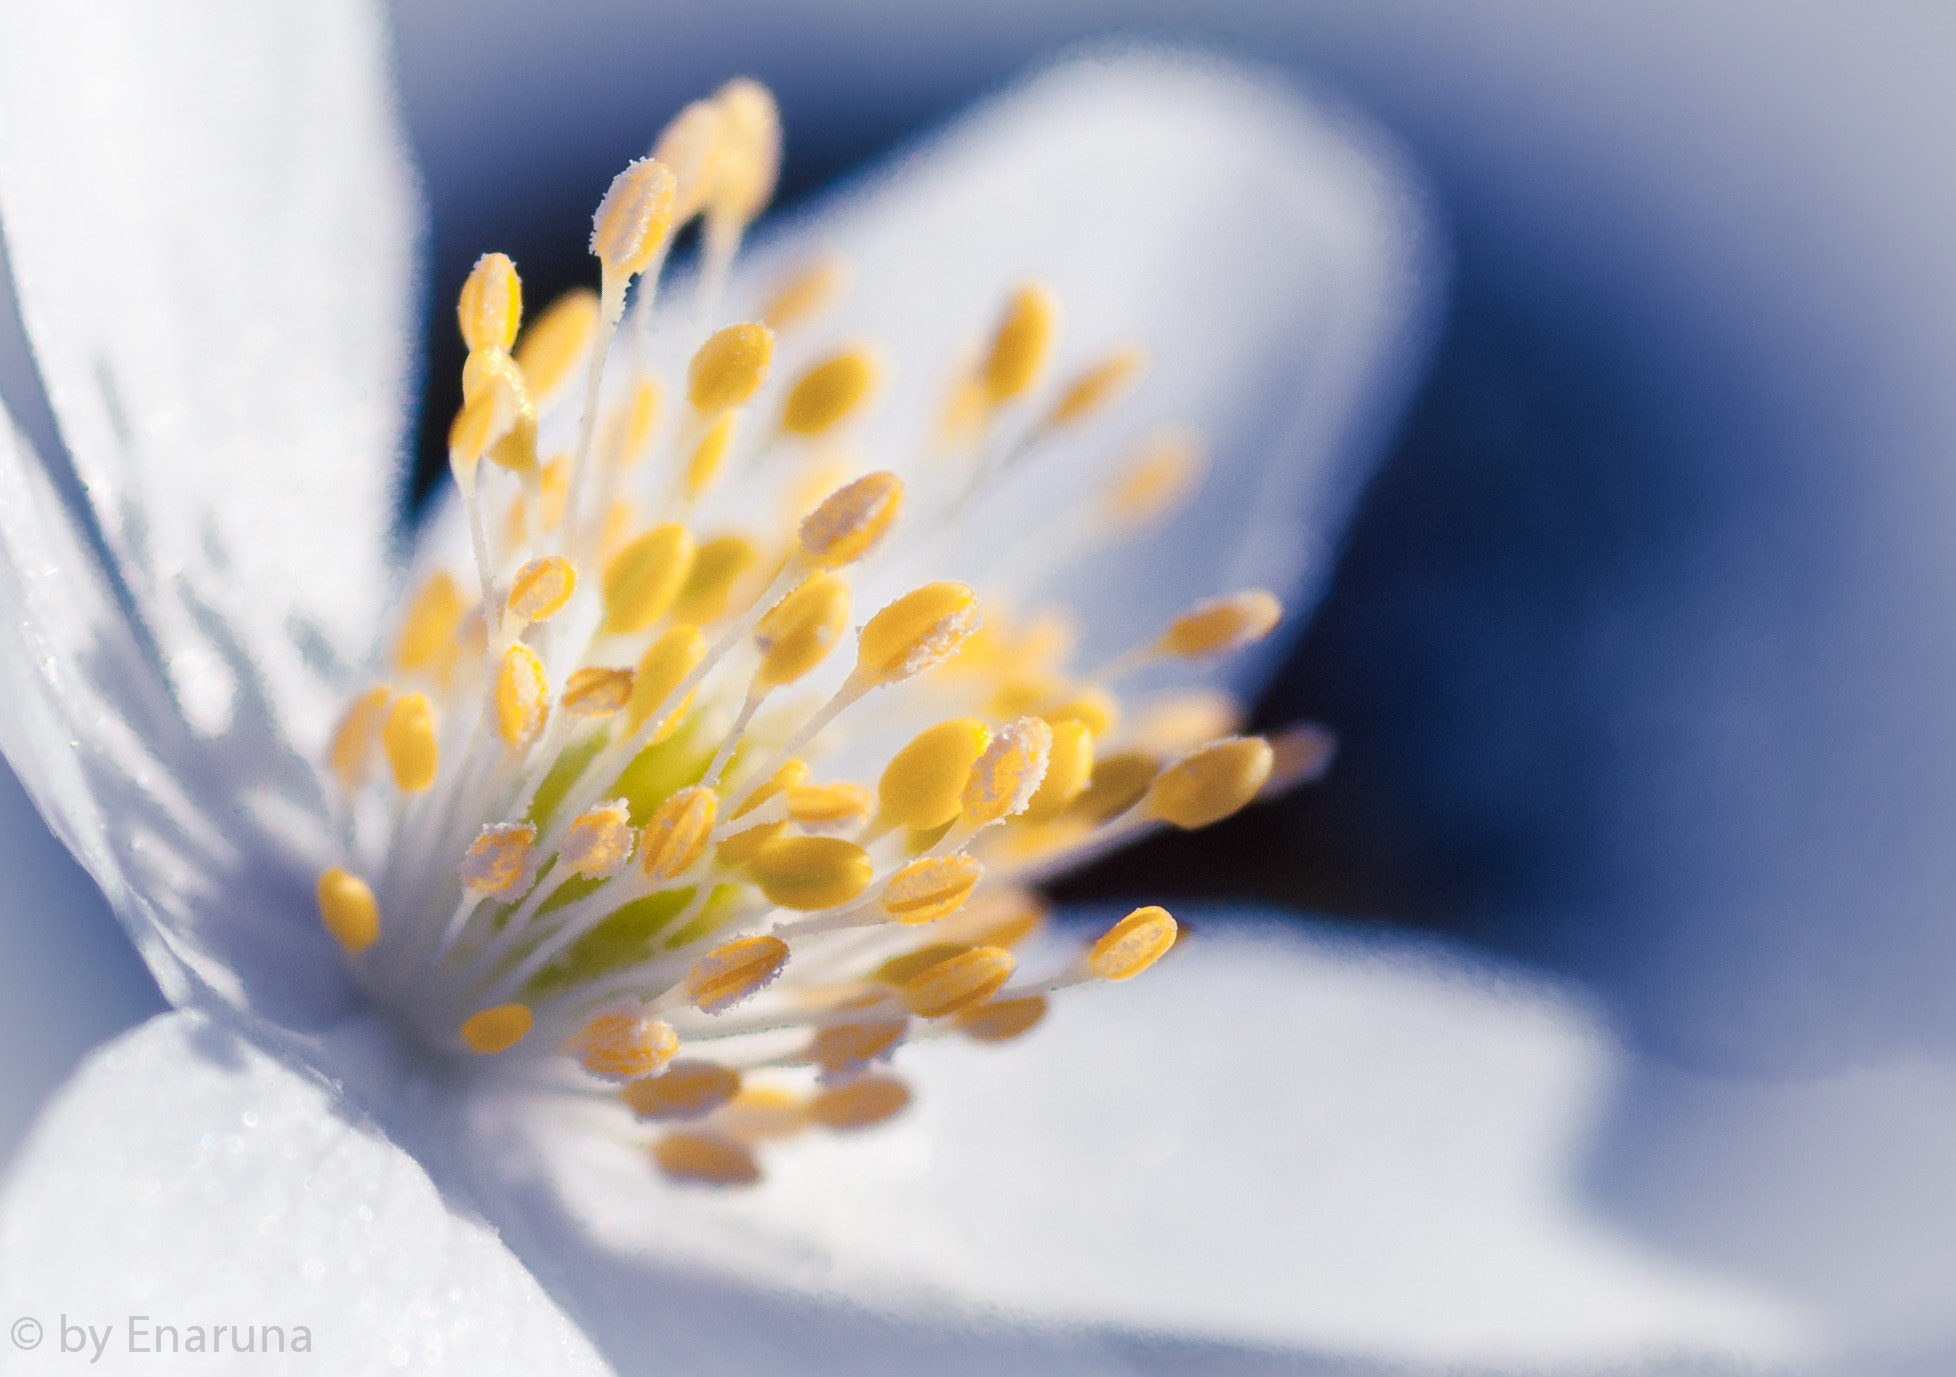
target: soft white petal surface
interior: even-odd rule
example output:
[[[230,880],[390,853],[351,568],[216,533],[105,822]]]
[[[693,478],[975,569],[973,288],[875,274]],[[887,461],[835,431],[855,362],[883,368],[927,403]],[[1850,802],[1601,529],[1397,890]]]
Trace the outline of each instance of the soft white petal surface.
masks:
[[[1796,1351],[1810,1338],[1790,1308],[1741,1285],[1667,1259],[1613,1229],[1585,1205],[1580,1177],[1606,1096],[1631,1061],[1564,993],[1424,944],[1220,924],[1138,982],[1063,998],[1043,1029],[1005,1048],[933,1043],[899,1052],[918,1099],[900,1120],[860,1135],[804,1140],[770,1156],[770,1179],[755,1191],[721,1194],[651,1182],[644,1159],[574,1119],[539,1124],[513,1103],[481,1109],[476,1131],[517,1174],[527,1156],[504,1137],[526,1121],[555,1166],[556,1187],[602,1246],[712,1269],[873,1300],[901,1314],[953,1300],[1045,1322],[1105,1323],[1408,1362],[1571,1365],[1652,1361],[1677,1352],[1771,1360]]]
[[[53,1104],[24,1150],[0,1206],[0,1315],[38,1319],[45,1337],[32,1356],[9,1356],[8,1371],[64,1371],[81,1359],[59,1353],[59,1319],[116,1329],[94,1371],[144,1371],[170,1359],[129,1353],[128,1316],[148,1315],[150,1323],[308,1326],[313,1353],[283,1360],[213,1353],[176,1359],[211,1373],[449,1371],[471,1374],[604,1373],[609,1369],[487,1226],[452,1209],[414,1160],[348,1113],[333,1090],[198,1014],[161,1015],[95,1053]]]

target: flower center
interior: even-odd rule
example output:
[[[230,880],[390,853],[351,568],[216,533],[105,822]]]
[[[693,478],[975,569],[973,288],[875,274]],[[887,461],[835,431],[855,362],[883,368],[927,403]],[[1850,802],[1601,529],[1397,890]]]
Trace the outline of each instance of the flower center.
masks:
[[[1122,703],[1122,678],[1155,660],[1219,657],[1269,633],[1281,608],[1259,589],[1199,604],[1143,644],[1088,673],[1069,669],[1066,610],[1017,617],[958,580],[918,582],[855,625],[857,588],[901,588],[1001,474],[1114,405],[1144,366],[1140,350],[1122,346],[1052,385],[1059,306],[1035,283],[1012,291],[986,345],[956,377],[919,472],[840,472],[836,442],[875,401],[882,355],[860,342],[816,347],[810,337],[842,283],[839,264],[816,260],[782,282],[756,320],[727,324],[690,349],[675,406],[655,364],[690,328],[652,309],[671,233],[699,216],[703,259],[690,317],[711,320],[742,236],[773,190],[779,128],[766,90],[739,80],[686,110],[611,186],[593,221],[600,290],[570,293],[524,328],[520,279],[502,254],[479,260],[457,304],[469,356],[449,452],[468,544],[459,570],[433,561],[399,622],[386,678],[354,698],[325,754],[340,805],[342,860],[318,879],[320,916],[373,1000],[434,1049],[530,1065],[552,1092],[616,1100],[667,1174],[724,1183],[758,1180],[755,1144],[796,1130],[861,1128],[899,1112],[909,1093],[886,1067],[903,1043],[949,1036],[996,1042],[1028,1032],[1060,989],[1133,977],[1171,949],[1178,927],[1162,908],[1137,908],[1086,951],[1035,956],[1044,911],[1030,883],[1156,827],[1201,827],[1324,768],[1331,742],[1313,727],[1267,739],[1232,735],[1241,710],[1214,692]],[[1178,506],[1201,476],[1198,447],[1171,431],[1136,454],[1081,529],[1088,543],[1138,535]],[[777,346],[803,360],[786,387],[773,377]]]

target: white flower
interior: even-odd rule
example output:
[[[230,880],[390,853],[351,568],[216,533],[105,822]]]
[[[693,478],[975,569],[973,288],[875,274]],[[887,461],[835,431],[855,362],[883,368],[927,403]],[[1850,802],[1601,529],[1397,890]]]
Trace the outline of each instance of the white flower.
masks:
[[[79,483],[34,463],[16,438],[0,476],[10,759],[123,913],[180,1012],[99,1056],[45,1124],[9,1194],[0,1306],[121,1326],[137,1311],[167,1324],[304,1325],[339,1371],[391,1361],[566,1369],[599,1361],[470,1212],[480,1206],[620,1368],[824,1367],[810,1336],[840,1326],[840,1368],[975,1362],[1104,1368],[1165,1339],[1274,1344],[1416,1360],[1587,1360],[1741,1344],[1771,1353],[1794,1331],[1770,1304],[1664,1266],[1582,1219],[1554,1171],[1609,1063],[1609,1045],[1555,996],[1301,939],[1227,931],[1158,974],[1155,997],[1120,998],[982,1061],[967,1048],[919,1048],[917,1112],[862,1143],[782,1152],[774,1184],[736,1200],[661,1187],[638,1152],[521,1088],[440,1069],[404,1027],[416,991],[358,992],[315,920],[308,888],[334,852],[331,795],[313,765],[388,604],[386,458],[398,414],[411,202],[374,81],[375,32],[357,13],[149,18],[135,9],[95,32],[67,15],[9,16],[0,201],[25,317]],[[1390,389],[1421,260],[1389,154],[1355,147],[1269,89],[1146,59],[1049,79],[816,227],[863,262],[860,313],[923,376],[1019,274],[1050,274],[1083,328],[1149,336],[1158,354],[1152,420],[1184,411],[1209,424],[1228,459],[1182,530],[1064,579],[1094,651],[1113,652],[1196,592],[1315,579],[1357,478],[1357,440]],[[1092,469],[1033,478],[978,517],[972,544],[1030,564],[1078,531]],[[1029,1331],[937,1327],[967,1305],[1000,1306]],[[915,428],[927,391],[897,391],[883,424]],[[420,1156],[424,1176],[360,1112]]]

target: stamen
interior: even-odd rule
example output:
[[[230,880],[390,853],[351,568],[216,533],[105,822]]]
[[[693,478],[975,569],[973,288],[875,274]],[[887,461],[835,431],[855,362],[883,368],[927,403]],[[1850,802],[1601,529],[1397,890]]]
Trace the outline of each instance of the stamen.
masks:
[[[661,804],[645,828],[640,842],[643,872],[653,881],[663,883],[676,879],[691,869],[704,853],[717,813],[719,798],[714,789],[704,786],[694,786],[674,792]]]
[[[793,785],[784,791],[790,819],[807,830],[833,832],[853,830],[866,822],[874,803],[874,795],[860,786],[845,781],[820,785]]]
[[[487,824],[465,854],[458,871],[462,884],[473,893],[499,899],[513,898],[528,888],[534,873],[536,826],[527,824]]]
[[[375,686],[360,695],[348,709],[335,733],[329,756],[329,765],[344,788],[350,791],[362,786],[368,777],[386,713],[389,691],[385,686]]]
[[[987,400],[994,407],[1020,396],[1035,383],[1050,353],[1059,325],[1058,301],[1044,284],[1031,283],[1021,286],[1012,296],[995,334],[981,370]]]
[[[792,683],[816,667],[825,658],[847,626],[852,605],[848,585],[831,573],[819,573],[807,580],[761,618],[754,637],[763,659],[756,673],[756,683],[769,688]]]
[[[875,383],[878,369],[871,353],[859,347],[833,356],[807,369],[788,394],[780,424],[785,432],[806,437],[820,436],[842,422],[863,402]]]
[[[958,910],[970,896],[983,874],[983,866],[973,858],[961,854],[941,857],[927,857],[911,862],[896,873],[886,885],[878,902],[884,911],[899,922],[909,925],[920,925],[934,922]]]
[[[801,522],[800,547],[803,554],[819,568],[836,569],[866,557],[884,537],[900,512],[905,489],[901,480],[893,473],[876,471],[838,489]]]
[[[397,787],[408,793],[425,791],[433,784],[437,772],[438,750],[427,698],[418,692],[411,692],[394,699],[382,731],[382,737]]]
[[[1138,810],[1144,814],[1188,830],[1208,826],[1236,812],[1252,800],[1268,778],[1275,758],[1269,744],[1260,737],[1239,737],[1217,742],[1185,758],[1156,776]]]
[[[806,1111],[809,1117],[831,1129],[846,1130],[864,1128],[888,1119],[906,1107],[911,1097],[906,1085],[892,1078],[876,1076],[862,1076],[846,1084],[825,1089],[817,1094],[809,1103]]]
[[[506,746],[516,750],[526,747],[540,735],[548,719],[550,693],[545,669],[539,657],[525,645],[510,646],[502,656],[495,683],[494,698],[498,734]]]
[[[998,731],[972,770],[962,795],[961,830],[974,829],[1024,811],[1047,774],[1053,742],[1053,730],[1043,719],[1029,716],[1016,719]]]
[[[1282,605],[1270,592],[1252,589],[1201,603],[1175,619],[1158,643],[1163,653],[1187,659],[1210,658],[1233,652],[1267,636],[1282,618]]]
[[[566,604],[574,591],[576,580],[574,566],[560,556],[552,555],[530,561],[521,567],[512,579],[507,601],[507,613],[521,622],[537,622],[549,619]]]
[[[637,835],[630,822],[628,800],[616,799],[586,810],[573,820],[559,845],[559,860],[574,873],[593,878],[611,878],[622,869],[633,853]]]
[[[598,1014],[588,1021],[571,1041],[569,1049],[593,1075],[620,1082],[633,1082],[655,1074],[673,1058],[679,1047],[678,1036],[669,1024],[635,1013],[611,1012]]]
[[[463,1021],[459,1031],[461,1041],[471,1051],[479,1055],[494,1055],[507,1050],[525,1037],[534,1024],[534,1015],[525,1004],[510,1002],[479,1011]]]
[[[1157,906],[1146,906],[1134,910],[1116,924],[1096,942],[1088,954],[1086,963],[1093,976],[1110,981],[1123,981],[1137,975],[1158,960],[1176,943],[1179,929],[1176,921],[1166,910]]]
[[[860,634],[856,675],[872,686],[898,683],[945,661],[981,623],[977,600],[971,589],[962,583],[942,582],[923,586],[889,604],[870,619]]]
[[[748,872],[770,902],[782,908],[807,912],[837,907],[858,898],[874,878],[874,866],[861,846],[836,837],[780,837],[761,846],[748,865]]]
[[[1130,345],[1118,349],[1077,377],[1067,388],[1043,424],[1044,429],[1054,430],[1076,423],[1109,406],[1131,387],[1146,369],[1148,356],[1140,347]]]
[[[357,956],[379,939],[380,915],[373,892],[366,882],[341,867],[335,866],[323,871],[317,883],[317,899],[323,925],[349,956]]]
[[[903,1002],[913,1015],[924,1018],[939,1018],[986,1000],[1006,983],[1017,965],[1010,952],[996,947],[980,947],[950,956],[930,966],[903,983],[898,992]]]
[[[502,253],[489,253],[479,258],[465,282],[458,303],[458,322],[462,337],[472,352],[492,349],[507,350],[515,341],[522,314],[521,285],[512,261]]]
[[[410,606],[395,644],[394,661],[404,674],[430,670],[444,677],[456,654],[456,633],[468,608],[456,584],[447,572],[438,570],[426,580]]]
[[[626,713],[627,730],[635,734],[652,714],[662,707],[682,682],[699,667],[707,653],[706,641],[696,626],[680,623],[670,627],[653,642],[638,664]],[[666,721],[674,726],[683,714],[683,706],[667,714]]]
[[[1094,770],[1094,735],[1080,720],[1068,719],[1053,723],[1048,765],[1042,782],[1027,804],[1022,816],[1029,822],[1046,823],[1060,816],[1086,788]]]
[[[690,532],[680,523],[670,523],[654,528],[627,545],[606,564],[603,576],[606,633],[627,636],[647,629],[674,603],[690,572],[696,549]]]
[[[732,940],[712,950],[695,965],[684,981],[685,995],[703,1012],[717,1015],[761,990],[775,979],[790,956],[788,944],[776,936],[762,935]]]
[[[761,1174],[750,1149],[739,1143],[706,1134],[682,1131],[665,1134],[651,1149],[654,1161],[667,1175],[676,1179],[718,1185],[748,1185],[759,1181]]]
[[[1206,477],[1207,461],[1200,441],[1191,431],[1172,429],[1157,433],[1123,471],[1108,496],[1108,518],[1116,534],[1131,534],[1155,525],[1181,507]]]
[[[739,535],[724,535],[699,544],[687,581],[671,609],[672,616],[681,622],[703,625],[713,622],[726,612],[736,583],[758,562],[759,552],[751,541]]]
[[[738,413],[730,410],[720,415],[704,432],[688,461],[683,480],[685,495],[695,501],[710,488],[722,469],[736,429]]]
[[[710,417],[748,402],[766,379],[773,353],[773,334],[765,325],[746,323],[726,327],[710,337],[693,356],[688,373],[688,398],[697,413]]]
[[[575,716],[590,718],[601,718],[617,712],[626,706],[633,692],[635,680],[633,670],[592,666],[574,671],[567,682],[560,701],[565,710]]]
[[[599,302],[597,294],[585,287],[566,292],[529,325],[515,351],[515,359],[531,385],[533,396],[540,408],[554,401],[566,382],[573,376],[593,341],[599,322]]]
[[[840,295],[848,275],[847,264],[836,254],[823,254],[801,266],[777,286],[760,313],[762,321],[778,332],[791,329],[817,316]]]
[[[614,178],[595,213],[588,250],[601,261],[606,286],[601,290],[604,323],[615,325],[622,313],[625,284],[645,269],[664,246],[674,218],[677,184],[672,170],[654,158],[636,159]]]
[[[674,226],[683,225],[699,213],[714,182],[722,135],[720,107],[715,101],[700,100],[689,103],[669,122],[656,141],[651,156],[671,169],[675,177]]]
[[[954,1016],[954,1025],[961,1034],[981,1042],[1002,1042],[1021,1036],[1039,1022],[1048,1010],[1045,996],[1035,996],[993,1001],[966,1007]]]
[[[710,1113],[733,1100],[742,1088],[739,1071],[708,1062],[673,1061],[657,1077],[632,1082],[621,1091],[625,1101],[640,1118],[656,1121],[696,1119]]]
[[[961,810],[964,785],[990,740],[989,728],[978,718],[957,718],[927,728],[893,757],[878,783],[881,812],[892,824],[919,830],[938,828],[952,822]]]

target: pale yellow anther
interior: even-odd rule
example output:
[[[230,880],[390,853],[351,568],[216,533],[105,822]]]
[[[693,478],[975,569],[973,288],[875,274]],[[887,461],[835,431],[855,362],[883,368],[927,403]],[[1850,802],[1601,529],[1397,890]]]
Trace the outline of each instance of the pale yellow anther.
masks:
[[[742,536],[730,534],[713,538],[699,545],[687,580],[671,609],[671,614],[679,621],[700,625],[714,621],[729,610],[729,603],[736,584],[759,561],[759,552],[753,542]]]
[[[762,849],[784,833],[787,825],[784,821],[755,825],[734,833],[721,842],[716,850],[716,858],[723,867],[747,866]],[[811,774],[806,764],[798,759],[790,759],[781,766],[770,779],[751,792],[731,816],[734,821],[742,818],[771,798],[805,782]]]
[[[564,710],[578,717],[597,718],[608,716],[623,709],[630,700],[635,684],[635,675],[631,669],[591,666],[575,670],[567,681],[560,700]]]
[[[1011,1040],[1023,1034],[1040,1022],[1047,1010],[1047,1000],[1042,996],[1036,995],[1013,999],[992,1001],[963,1009],[954,1017],[954,1025],[961,1034],[981,1042],[999,1042]]]
[[[539,474],[539,485],[542,501],[541,526],[545,529],[555,529],[561,522],[568,496],[570,463],[568,455],[558,454],[542,465]]]
[[[390,692],[385,686],[374,686],[359,695],[348,708],[335,732],[328,758],[330,767],[344,789],[356,789],[366,782],[378,745]]]
[[[454,579],[445,571],[438,570],[429,576],[411,603],[395,645],[394,660],[403,672],[412,673],[424,670],[442,671],[453,660],[456,649],[456,632],[468,607]]]
[[[521,284],[512,261],[502,253],[489,253],[479,258],[465,282],[458,301],[458,322],[463,339],[471,352],[492,349],[507,350],[516,338],[522,315]]]
[[[709,1134],[681,1131],[667,1134],[651,1147],[652,1159],[666,1175],[676,1180],[723,1186],[750,1185],[760,1180],[761,1172],[750,1149],[739,1142]]]
[[[900,1009],[893,1009],[894,1017],[873,1018],[860,1022],[832,1024],[817,1030],[806,1055],[828,1075],[837,1075],[851,1071],[888,1052],[902,1037],[907,1028],[908,1016]],[[873,1002],[880,1005],[885,1001],[878,995]]]
[[[657,1077],[635,1081],[620,1092],[626,1104],[641,1118],[657,1121],[696,1119],[710,1113],[733,1100],[741,1090],[741,1076],[737,1070],[709,1062],[695,1061],[673,1061]]]
[[[640,838],[641,866],[648,879],[661,883],[676,879],[692,868],[703,855],[718,814],[719,796],[710,786],[696,785],[678,790],[663,801],[648,822]]]
[[[336,866],[322,872],[317,883],[317,900],[323,926],[350,956],[356,956],[371,946],[379,937],[380,915],[375,896],[367,883],[349,871]]]
[[[637,834],[630,821],[627,800],[615,799],[595,806],[578,815],[567,828],[559,846],[559,860],[570,871],[587,877],[608,878],[620,872],[633,854]]]
[[[512,578],[507,599],[507,612],[525,622],[544,621],[562,609],[574,592],[576,579],[575,570],[569,561],[560,556],[550,555],[529,561],[520,568]]]
[[[572,1038],[567,1049],[590,1073],[612,1081],[628,1082],[654,1075],[674,1057],[680,1042],[672,1026],[634,1012],[612,1011],[595,1015]]]
[[[812,911],[839,906],[858,898],[874,877],[874,866],[866,852],[858,845],[836,837],[778,837],[761,846],[748,864],[748,872],[770,902],[796,911]]]
[[[540,658],[526,646],[519,644],[508,647],[498,666],[493,693],[497,732],[504,744],[512,749],[526,747],[540,735],[547,722],[550,703],[550,690],[545,669]]]
[[[765,381],[772,360],[773,334],[766,326],[756,323],[740,323],[718,330],[696,351],[688,370],[688,397],[692,407],[706,416],[746,403]]]
[[[810,1118],[826,1127],[836,1130],[849,1130],[867,1127],[887,1120],[909,1104],[910,1093],[903,1083],[890,1077],[865,1075],[843,1084],[822,1089],[808,1104],[807,1113]]]
[[[836,254],[824,254],[800,266],[777,286],[760,313],[761,320],[776,331],[790,329],[818,315],[839,295],[846,284],[848,273],[846,262]]]
[[[955,939],[967,946],[1015,947],[1041,929],[1048,915],[1047,904],[1033,892],[1021,889],[993,890],[970,901],[965,908],[942,923],[937,930],[941,940]]]
[[[1166,755],[1177,756],[1222,737],[1236,733],[1246,716],[1243,704],[1227,691],[1215,689],[1192,689],[1167,695],[1147,703],[1140,711],[1132,733],[1139,742]]]
[[[553,399],[566,382],[576,375],[596,332],[600,310],[598,295],[587,288],[580,288],[561,295],[523,333],[514,355],[530,384],[534,398],[541,405]]]
[[[527,889],[534,875],[537,829],[533,824],[486,824],[464,855],[457,871],[464,887],[474,893],[495,898],[511,898]]]
[[[1095,822],[1103,821],[1123,813],[1143,798],[1160,770],[1160,761],[1153,753],[1143,750],[1129,750],[1096,759],[1090,783],[1069,809],[1069,814]]]
[[[921,830],[943,826],[953,820],[961,810],[964,785],[991,738],[988,727],[978,718],[957,718],[928,727],[893,757],[879,781],[879,804],[884,815],[895,824]]]
[[[1270,775],[1259,791],[1258,797],[1265,799],[1277,797],[1300,785],[1317,782],[1327,773],[1337,753],[1337,738],[1332,732],[1317,724],[1301,723],[1272,734],[1267,738],[1274,754]]]
[[[767,87],[749,78],[736,78],[723,85],[713,98],[719,110],[718,155],[707,199],[709,215],[733,229],[752,223],[771,199],[779,170],[781,135],[778,107]]]
[[[1082,794],[1091,779],[1094,765],[1094,733],[1077,718],[1052,722],[1052,739],[1048,767],[1044,779],[1025,809],[1024,816],[1029,822],[1042,823],[1055,819]]]
[[[789,959],[788,943],[770,934],[736,939],[718,946],[701,958],[684,980],[684,989],[689,999],[704,1013],[718,1014],[759,991],[774,980]]]
[[[1087,967],[1095,977],[1111,981],[1130,979],[1154,963],[1174,945],[1179,931],[1176,921],[1163,907],[1148,906],[1135,909],[1106,932],[1091,948],[1086,959]]]
[[[791,434],[816,437],[836,426],[861,404],[876,382],[878,371],[874,356],[866,349],[858,348],[842,352],[810,367],[795,383],[785,402],[780,427]]]
[[[1089,685],[1060,694],[1041,703],[1037,708],[1038,714],[1057,727],[1061,722],[1072,721],[1080,723],[1097,738],[1105,738],[1115,731],[1120,721],[1120,704],[1109,692],[1096,686]]]
[[[1140,806],[1144,814],[1185,829],[1204,827],[1229,816],[1253,800],[1271,773],[1274,757],[1270,745],[1260,737],[1238,737],[1217,742],[1191,754],[1156,776]]]
[[[1015,291],[996,330],[980,372],[988,402],[995,406],[1018,397],[1036,382],[1051,351],[1059,326],[1059,305],[1051,291],[1042,284],[1028,283]]]
[[[462,380],[465,405],[451,430],[451,462],[459,457],[466,465],[485,457],[513,472],[528,472],[537,465],[537,414],[529,384],[516,360],[500,348],[473,352],[465,362]]]
[[[907,979],[899,988],[899,995],[910,1012],[921,1018],[938,1018],[985,1001],[1005,984],[1017,966],[1011,952],[997,947],[978,947],[940,960]]]
[[[810,770],[806,763],[799,759],[790,759],[782,764],[768,780],[753,790],[731,815],[735,820],[753,811],[768,800],[788,789],[800,786],[806,783],[810,775]]]
[[[791,820],[807,830],[817,832],[842,832],[852,830],[867,822],[875,802],[875,796],[862,786],[847,782],[834,782],[825,784],[799,784],[788,787],[785,792]]]
[[[407,693],[393,701],[382,729],[382,737],[397,787],[406,792],[419,792],[431,787],[437,773],[438,749],[428,701],[421,693]]]
[[[493,383],[475,390],[474,395],[467,397],[450,428],[448,444],[451,467],[460,475],[472,472],[482,459],[514,434],[522,413],[523,398],[509,386]]]
[[[498,1054],[513,1046],[528,1034],[534,1023],[532,1011],[524,1004],[511,1002],[478,1011],[463,1022],[459,1030],[461,1041],[471,1051],[480,1055]]]
[[[837,569],[864,557],[886,535],[900,511],[905,491],[903,481],[891,472],[881,471],[863,476],[829,494],[800,524],[800,543],[803,554],[820,567]]]
[[[869,684],[884,685],[903,681],[946,660],[981,622],[977,599],[967,584],[942,582],[923,586],[889,604],[870,619],[860,634],[856,674]]]
[[[1045,422],[1048,428],[1061,427],[1084,419],[1114,402],[1138,380],[1147,367],[1147,352],[1135,346],[1126,346],[1115,351],[1086,370],[1071,382]]]
[[[654,712],[658,712],[682,681],[696,669],[706,655],[708,647],[699,627],[686,623],[675,623],[656,639],[639,660],[626,710],[626,724],[629,731],[636,732]],[[665,716],[676,719],[676,706],[668,704]]]
[[[1174,620],[1158,642],[1161,653],[1188,659],[1208,658],[1234,652],[1267,636],[1283,617],[1279,600],[1263,589],[1242,591],[1200,603]]]
[[[793,1136],[807,1127],[806,1099],[788,1087],[775,1085],[749,1085],[727,1106],[715,1116],[711,1126],[714,1132],[738,1141],[750,1143]]]
[[[718,416],[699,439],[686,465],[683,480],[686,496],[696,499],[705,493],[713,484],[722,470],[737,430],[738,413],[729,409]]]
[[[672,169],[676,186],[672,223],[680,226],[700,212],[712,184],[721,142],[721,118],[718,103],[701,99],[688,104],[662,129],[650,156]]]
[[[1130,533],[1150,527],[1178,510],[1201,484],[1208,468],[1203,444],[1191,431],[1170,429],[1156,434],[1121,472],[1108,495],[1108,512],[1115,530]]]
[[[644,270],[663,246],[673,222],[677,182],[671,169],[650,157],[635,160],[615,177],[595,213],[589,248],[608,272],[628,278]]]
[[[604,630],[610,633],[629,635],[646,629],[670,608],[690,573],[696,548],[691,533],[678,522],[658,526],[630,542],[606,563],[603,576],[605,614]]]
[[[1026,716],[1015,719],[997,731],[971,771],[962,794],[962,823],[978,827],[1022,812],[1044,780],[1048,770],[1053,742],[1053,728],[1040,717]]]
[[[755,631],[755,644],[763,659],[756,673],[756,684],[769,687],[789,684],[818,666],[841,637],[848,624],[852,601],[848,585],[835,574],[819,573],[805,581],[762,617]]]
[[[640,375],[634,383],[631,394],[625,405],[619,408],[610,421],[604,451],[613,469],[627,471],[635,467],[644,456],[658,419],[661,394],[658,381],[650,375]]]
[[[957,911],[968,899],[983,875],[983,865],[968,855],[957,855],[915,860],[896,872],[885,886],[878,900],[880,907],[899,922],[912,925],[932,923]]]

